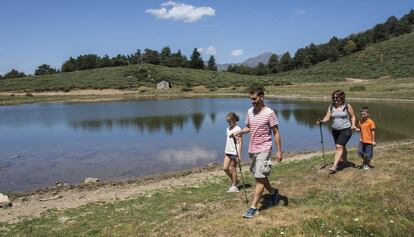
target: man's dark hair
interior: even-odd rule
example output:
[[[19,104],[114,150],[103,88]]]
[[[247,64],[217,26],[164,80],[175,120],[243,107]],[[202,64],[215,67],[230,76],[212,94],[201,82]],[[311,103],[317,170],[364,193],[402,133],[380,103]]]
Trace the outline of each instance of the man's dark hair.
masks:
[[[250,86],[249,90],[249,94],[252,95],[257,94],[258,96],[262,96],[264,95],[264,91],[265,91],[263,86],[255,84],[255,85]]]

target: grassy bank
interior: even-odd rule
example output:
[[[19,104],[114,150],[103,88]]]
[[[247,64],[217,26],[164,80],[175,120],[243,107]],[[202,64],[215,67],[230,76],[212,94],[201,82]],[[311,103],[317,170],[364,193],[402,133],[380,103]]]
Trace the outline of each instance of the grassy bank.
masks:
[[[90,91],[76,90],[68,92],[34,92],[30,94],[6,92],[0,93],[0,105],[4,105],[28,103],[65,102],[104,101],[117,100],[131,100],[154,99],[183,98],[202,97],[247,96],[246,87],[234,85],[232,87],[224,88],[218,88],[213,91],[203,86],[193,87],[191,91],[182,91],[182,88],[173,88],[169,90],[159,90],[147,87],[141,87],[136,90],[102,90]],[[298,99],[314,99],[321,100],[325,98],[329,98],[333,90],[340,89],[344,90],[348,99],[361,100],[369,99],[388,100],[409,100],[414,101],[414,78],[402,79],[395,80],[395,79],[384,78],[375,80],[368,80],[356,83],[347,81],[342,82],[302,83],[279,86],[267,86],[268,95],[287,98]]]
[[[391,146],[384,148],[377,148],[373,164],[375,168],[368,171],[352,168],[348,168],[334,175],[328,175],[326,170],[318,170],[322,162],[321,156],[308,160],[281,163],[272,170],[271,183],[280,190],[280,200],[277,206],[266,206],[268,196],[264,197],[265,208],[254,219],[248,220],[240,216],[246,208],[243,193],[233,194],[225,193],[229,181],[223,176],[206,178],[202,185],[173,188],[169,188],[131,197],[126,200],[117,200],[105,203],[93,203],[73,209],[47,212],[42,217],[15,224],[0,224],[0,236],[230,236],[394,236],[413,236],[414,222],[414,190],[412,183],[414,176],[413,143]],[[350,160],[358,164],[360,161],[353,150],[350,154]],[[253,184],[251,177],[245,172],[247,183]],[[247,190],[250,198],[253,189],[251,187]]]

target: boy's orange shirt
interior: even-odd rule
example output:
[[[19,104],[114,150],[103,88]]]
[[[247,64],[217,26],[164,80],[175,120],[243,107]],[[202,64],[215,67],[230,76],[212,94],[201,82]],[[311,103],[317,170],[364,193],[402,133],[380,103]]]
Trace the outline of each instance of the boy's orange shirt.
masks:
[[[364,121],[359,121],[360,132],[361,136],[361,142],[371,144],[373,143],[372,138],[372,130],[375,130],[375,125],[374,121],[369,118]]]

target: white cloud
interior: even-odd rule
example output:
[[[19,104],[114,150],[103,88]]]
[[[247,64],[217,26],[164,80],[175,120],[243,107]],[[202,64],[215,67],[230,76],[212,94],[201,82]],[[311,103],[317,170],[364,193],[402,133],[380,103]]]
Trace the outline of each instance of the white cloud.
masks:
[[[211,46],[207,48],[206,54],[209,55],[213,55],[217,54],[217,50],[212,46]]]
[[[204,54],[205,50],[204,48],[197,48],[197,50],[200,54]]]
[[[158,19],[171,19],[179,21],[182,21],[187,23],[194,22],[200,19],[204,16],[215,16],[215,9],[208,7],[197,7],[190,5],[182,3],[172,1],[168,1],[161,4],[161,8],[157,9],[147,9],[145,12],[154,16]]]
[[[234,49],[236,50],[233,50],[229,53],[233,56],[241,56],[243,53],[243,49]]]
[[[295,9],[294,14],[299,15],[303,15],[307,12],[305,10],[301,9]]]
[[[197,49],[200,54],[209,55],[213,55],[217,54],[217,50],[212,46],[210,46],[206,49],[202,48],[199,48]]]

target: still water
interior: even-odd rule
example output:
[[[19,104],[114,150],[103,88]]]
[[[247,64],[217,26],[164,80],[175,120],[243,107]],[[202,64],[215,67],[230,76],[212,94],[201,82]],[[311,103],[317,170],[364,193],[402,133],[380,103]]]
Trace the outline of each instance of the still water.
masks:
[[[244,128],[244,120],[247,110],[251,105],[248,97],[226,99],[218,98],[114,102],[90,103],[64,103],[0,106],[0,192],[9,191],[23,191],[54,184],[56,181],[72,183],[82,182],[85,177],[97,177],[103,180],[111,180],[169,172],[200,166],[213,162],[221,163],[223,158],[226,123],[225,118],[228,112],[233,111],[240,115],[239,125]],[[267,99],[265,104],[277,112],[284,151],[319,150],[321,146],[319,128],[314,122],[323,116],[328,107],[328,102],[307,102],[272,100]],[[352,103],[353,107],[358,109],[363,105],[368,105],[372,109],[371,116],[377,124],[377,143],[391,140],[413,138],[414,128],[411,121],[414,116],[414,107],[409,104]],[[333,149],[333,143],[328,127],[324,127],[323,132],[326,149]],[[359,134],[354,134],[348,144],[353,147],[357,144]],[[243,160],[247,160],[247,146],[245,144],[242,155]],[[247,144],[249,136],[245,136],[243,141]]]

